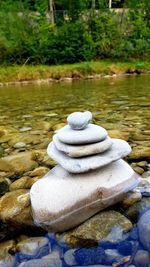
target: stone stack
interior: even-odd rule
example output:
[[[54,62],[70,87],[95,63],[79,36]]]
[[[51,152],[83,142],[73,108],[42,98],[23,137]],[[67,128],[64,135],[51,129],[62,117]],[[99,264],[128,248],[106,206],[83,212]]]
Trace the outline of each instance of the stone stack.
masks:
[[[111,139],[104,128],[90,123],[92,119],[92,113],[88,111],[82,113],[78,112],[73,113],[67,117],[68,124],[57,132],[54,136],[52,141],[49,145],[47,151],[49,156],[59,164],[51,170],[44,178],[38,181],[32,186],[30,194],[31,198],[31,202],[35,223],[50,231],[58,232],[67,230],[81,223],[102,209],[119,201],[123,198],[126,192],[134,188],[138,182],[138,176],[126,162],[121,159],[130,153],[131,149],[127,142],[119,139]]]

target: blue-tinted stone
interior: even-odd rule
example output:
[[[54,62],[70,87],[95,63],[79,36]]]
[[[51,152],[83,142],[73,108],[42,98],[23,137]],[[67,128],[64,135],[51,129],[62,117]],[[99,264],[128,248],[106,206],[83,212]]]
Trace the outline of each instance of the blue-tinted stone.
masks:
[[[138,235],[138,230],[136,226],[135,228],[133,228],[130,232],[128,236],[128,240],[138,240],[139,236]]]
[[[75,259],[78,265],[84,266],[88,265],[101,264],[104,262],[105,258],[105,252],[103,248],[97,247],[95,248],[85,248],[77,249],[74,253]]]
[[[30,254],[26,254],[19,252],[17,253],[16,258],[17,256],[17,261],[20,262],[32,259],[38,259],[48,254],[49,254],[49,246],[47,245],[45,246],[44,246],[40,248],[39,249],[36,254],[32,255]]]
[[[53,259],[43,258],[41,259],[36,259],[30,260],[26,262],[22,262],[18,267],[62,267],[62,263],[60,259],[59,258]]]
[[[108,236],[104,239],[101,241],[109,242],[113,244],[117,244],[123,240],[127,239],[128,238],[128,234],[126,234],[122,231],[124,231],[121,227],[117,226],[115,228],[114,226]]]
[[[116,249],[108,249],[106,250],[105,251],[105,256],[106,254],[105,259],[105,263],[107,264],[111,264],[119,260],[123,257]]]
[[[120,253],[125,256],[130,255],[132,255],[133,250],[135,243],[133,241],[129,241],[125,240],[121,242],[120,242],[117,247],[117,248],[119,252]]]
[[[99,241],[99,244],[102,248],[107,249],[115,249],[117,246],[117,244],[115,244],[109,241],[104,241],[103,239],[100,243]]]
[[[144,247],[145,248],[149,251],[150,251],[150,209],[144,213],[141,217],[138,223],[138,227],[139,237],[140,241]]]
[[[71,249],[67,251],[66,251],[64,255],[64,259],[65,263],[69,266],[75,266],[76,264],[76,262],[74,254],[75,249]]]
[[[134,258],[134,263],[136,267],[149,267],[150,263],[150,256],[148,252],[149,251],[143,250],[138,250]]]

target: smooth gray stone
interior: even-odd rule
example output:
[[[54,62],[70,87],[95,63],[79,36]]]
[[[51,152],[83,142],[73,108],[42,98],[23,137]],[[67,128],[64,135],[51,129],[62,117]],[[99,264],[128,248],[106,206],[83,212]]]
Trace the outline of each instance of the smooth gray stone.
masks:
[[[138,226],[139,238],[144,248],[146,248],[150,253],[150,207],[141,217],[139,221],[138,222]]]
[[[101,141],[105,139],[107,135],[107,131],[104,128],[97,125],[92,124],[88,124],[88,126],[83,130],[74,130],[68,125],[64,126],[62,129],[58,130],[57,134],[60,141],[67,144],[78,145],[82,144],[93,143]]]
[[[65,169],[69,172],[74,173],[81,173],[96,169],[104,166],[110,164],[110,163],[126,156],[131,152],[131,148],[129,144],[126,141],[118,139],[112,139],[113,143],[110,149],[105,152],[96,155],[88,156],[84,158],[71,158],[62,152],[58,151],[56,147],[53,142],[51,142],[48,148],[48,155]]]
[[[91,122],[92,118],[92,113],[88,111],[84,111],[86,112],[75,112],[69,115],[67,119],[67,121],[70,127],[75,130],[81,130],[87,127],[87,125]]]
[[[81,145],[70,145],[63,143],[60,141],[59,140],[57,134],[53,136],[53,141],[56,147],[59,151],[63,152],[69,156],[70,157],[82,157],[90,155],[92,155],[96,154],[101,153],[107,150],[111,147],[112,143],[112,142],[111,138],[107,137],[103,141],[91,144]],[[49,145],[47,149],[49,152]]]
[[[77,265],[74,255],[74,253],[76,249],[70,249],[66,251],[64,255],[64,260],[67,265],[72,266],[76,266]]]
[[[68,172],[59,165],[55,167],[43,178],[34,183],[30,191],[30,195],[32,212],[35,224],[36,224],[51,232],[60,232],[65,231],[80,224],[101,210],[119,201],[124,197],[126,192],[137,186],[139,177],[127,163],[121,159],[105,167],[88,173],[78,174],[72,174]]]
[[[150,256],[148,251],[141,249],[142,250],[138,250],[134,258],[134,263],[136,267],[149,267],[150,265]]]

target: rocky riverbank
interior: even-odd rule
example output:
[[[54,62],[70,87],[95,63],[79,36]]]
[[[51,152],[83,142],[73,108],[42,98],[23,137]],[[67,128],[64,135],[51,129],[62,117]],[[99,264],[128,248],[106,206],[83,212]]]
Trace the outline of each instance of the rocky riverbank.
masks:
[[[106,266],[111,263],[120,262],[119,260],[130,261],[132,257],[131,250],[129,255],[123,255],[115,248],[121,245],[119,244],[128,238],[126,233],[134,229],[138,220],[139,216],[144,209],[150,207],[150,168],[149,163],[150,147],[144,145],[148,143],[150,131],[146,130],[139,135],[116,129],[108,130],[110,137],[124,139],[131,143],[133,148],[132,152],[126,159],[135,171],[142,176],[140,185],[132,192],[128,193],[124,201],[101,212],[74,229],[62,234],[57,234],[55,241],[49,235],[45,237],[46,232],[36,226],[33,222],[31,211],[29,193],[31,186],[54,166],[55,162],[48,157],[46,151],[47,146],[51,139],[54,132],[65,124],[63,121],[58,123],[51,123],[45,121],[36,130],[31,127],[24,127],[17,129],[10,126],[2,126],[0,129],[0,217],[1,224],[0,229],[0,245],[1,249],[0,256],[1,263],[7,262],[7,266],[13,266],[14,262],[18,266],[29,266],[22,262],[27,259],[31,261],[36,258],[49,257],[40,259],[45,262],[51,258],[52,264],[56,261],[56,266],[61,266],[60,258],[62,257],[64,262],[69,265],[63,266],[76,266],[80,262],[78,252],[74,258],[73,252],[77,250],[66,250],[65,246],[68,245],[74,248],[79,246],[84,247],[91,247],[99,245],[100,241],[104,241],[107,238],[119,237],[121,235],[120,239],[116,241],[115,246],[111,244],[101,252],[106,253],[109,259]],[[52,249],[53,243],[57,243],[57,249]],[[133,238],[128,240],[133,247]],[[104,263],[101,257],[98,262],[101,264]],[[76,263],[68,263],[68,259],[74,262]],[[54,252],[48,256],[46,256],[51,251]],[[89,259],[87,266],[91,264]],[[93,253],[97,253],[95,248]],[[82,253],[86,255],[86,250]],[[112,265],[116,267],[121,265]],[[138,252],[137,258],[140,257]],[[36,264],[40,263],[39,259]],[[62,256],[60,257],[60,249]],[[33,243],[35,248],[33,250]]]

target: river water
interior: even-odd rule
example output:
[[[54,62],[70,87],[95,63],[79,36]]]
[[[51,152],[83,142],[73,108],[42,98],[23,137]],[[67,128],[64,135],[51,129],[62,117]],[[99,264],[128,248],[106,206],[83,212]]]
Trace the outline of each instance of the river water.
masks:
[[[94,118],[94,122],[107,128],[108,129],[120,129],[139,132],[150,130],[149,127],[150,87],[150,76],[132,76],[117,78],[107,78],[100,80],[91,80],[75,81],[71,83],[55,83],[47,85],[38,86],[34,85],[0,88],[0,125],[11,125],[12,127],[19,128],[24,126],[28,126],[36,129],[36,124],[46,120],[56,124],[58,122],[65,121],[67,115],[73,111],[77,111],[90,110],[93,114]]]

